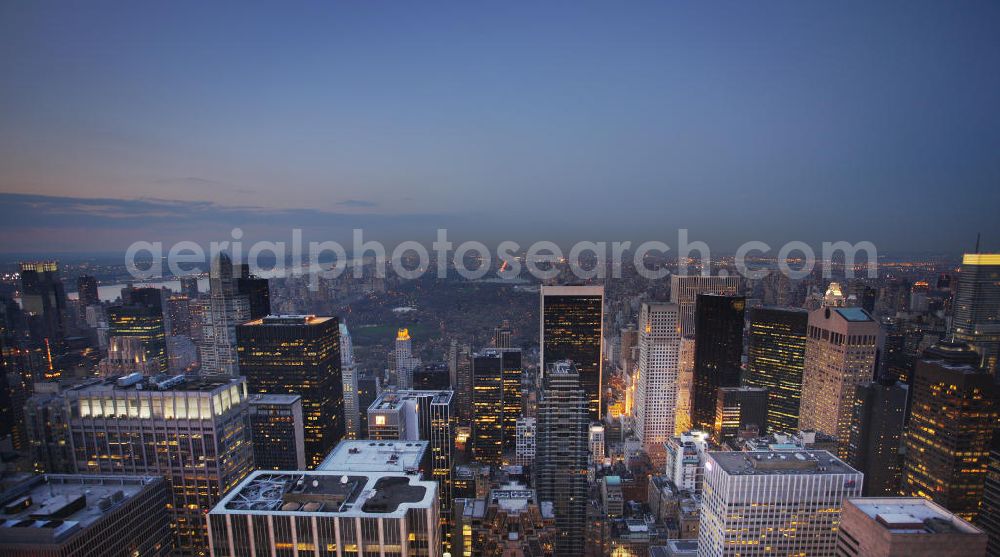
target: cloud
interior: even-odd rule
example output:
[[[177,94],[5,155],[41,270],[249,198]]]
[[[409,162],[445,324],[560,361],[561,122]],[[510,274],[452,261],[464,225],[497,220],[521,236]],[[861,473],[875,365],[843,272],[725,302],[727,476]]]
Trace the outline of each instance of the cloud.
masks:
[[[358,200],[350,199],[342,201],[336,203],[336,205],[344,207],[353,208],[373,208],[378,206],[378,203],[370,201],[364,200]]]
[[[227,182],[199,177],[183,177],[179,178],[169,178],[153,180],[152,183],[159,186],[180,187],[187,189],[197,189],[199,190],[210,189],[226,191],[237,193],[257,193],[254,189]]]

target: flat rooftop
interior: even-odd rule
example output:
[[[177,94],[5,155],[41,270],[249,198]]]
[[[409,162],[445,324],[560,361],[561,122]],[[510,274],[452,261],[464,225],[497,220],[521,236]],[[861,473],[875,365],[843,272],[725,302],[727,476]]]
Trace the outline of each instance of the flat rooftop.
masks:
[[[247,399],[251,405],[280,405],[285,406],[294,404],[297,401],[301,399],[300,395],[276,394],[253,394]]]
[[[295,514],[401,518],[411,508],[425,509],[436,503],[437,482],[419,480],[413,476],[392,472],[354,472],[342,470],[292,471],[267,471],[259,470],[254,472],[222,499],[210,514]]]
[[[308,314],[282,314],[280,315],[271,315],[244,323],[242,326],[258,326],[279,325],[283,326],[292,325],[300,325],[304,326],[321,324],[335,318],[331,316],[319,316]]]
[[[407,401],[414,400],[430,396],[434,404],[450,404],[454,392],[450,390],[422,390],[408,389],[406,390],[391,390],[383,392],[369,407],[368,411],[377,411],[394,410],[399,408]]]
[[[134,391],[139,390],[157,392],[213,392],[246,382],[243,378],[234,378],[219,376],[210,377],[195,375],[171,375],[143,376],[137,373],[124,376],[110,376],[100,381],[87,381],[75,387],[64,390],[85,393],[100,393],[129,390]]]
[[[715,462],[730,475],[795,475],[814,474],[831,475],[860,473],[827,451],[814,450],[791,451],[741,451],[725,452],[709,451],[709,459]]]
[[[337,470],[355,472],[387,472],[414,473],[418,471],[427,451],[429,442],[425,441],[405,441],[343,440],[329,453],[316,470]]]
[[[161,477],[149,476],[71,475],[54,475],[32,475],[21,482],[8,486],[0,495],[4,513],[0,518],[0,544],[11,543],[55,544],[60,543],[76,533],[89,527],[152,484],[163,481]]]
[[[894,497],[874,498],[856,498],[847,500],[862,512],[895,535],[920,534],[982,534],[982,531],[933,502],[921,498],[911,497]]]

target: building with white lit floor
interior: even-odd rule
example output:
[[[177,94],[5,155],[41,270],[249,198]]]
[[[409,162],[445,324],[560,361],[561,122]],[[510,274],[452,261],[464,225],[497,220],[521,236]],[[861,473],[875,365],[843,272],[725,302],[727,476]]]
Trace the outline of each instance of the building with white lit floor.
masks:
[[[250,557],[258,555],[353,557],[438,557],[442,555],[436,483],[396,472],[366,472],[332,471],[288,472],[256,471],[228,494],[209,514],[210,551],[213,557]]]
[[[700,557],[746,557],[770,555],[834,555],[841,512],[845,498],[860,497],[864,475],[826,451],[779,452],[763,451],[759,452],[709,452],[705,465],[701,519],[699,528],[698,553]]]

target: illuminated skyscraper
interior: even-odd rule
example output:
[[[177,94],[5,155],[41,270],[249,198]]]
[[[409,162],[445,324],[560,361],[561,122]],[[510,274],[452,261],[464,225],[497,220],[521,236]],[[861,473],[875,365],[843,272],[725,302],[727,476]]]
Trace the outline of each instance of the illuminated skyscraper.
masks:
[[[358,382],[358,370],[354,359],[352,338],[345,323],[341,322],[339,326],[342,376],[344,400],[345,439],[358,439],[361,435],[361,423]]]
[[[984,485],[984,493],[982,505],[976,520],[976,525],[988,534],[987,556],[992,557],[1000,557],[1000,429],[994,433],[991,446],[986,478]]]
[[[905,452],[903,468],[903,494],[931,499],[966,520],[973,520],[978,513],[983,497],[991,439],[999,419],[996,401],[997,389],[992,376],[985,369],[963,362],[970,349],[965,343],[942,342],[925,351],[923,358],[917,361],[914,377],[910,418],[905,439]]]
[[[697,325],[695,316],[697,299],[698,294],[715,294],[727,296],[743,296],[743,282],[741,277],[702,276],[698,275],[687,276],[671,275],[670,302],[679,305],[681,317],[681,331],[683,335],[695,335]]]
[[[800,402],[805,355],[808,312],[797,309],[771,308],[750,308],[749,315],[748,373],[746,381],[748,385],[768,389],[769,396],[767,430],[773,432],[793,432],[798,430]]]
[[[451,387],[454,392],[455,401],[456,419],[458,424],[464,426],[470,426],[472,419],[472,351],[470,346],[466,344],[459,344],[456,339],[452,339],[449,350],[449,371]]]
[[[237,292],[241,295],[246,297],[249,311],[249,319],[259,319],[271,314],[269,283],[268,279],[255,276],[250,273],[249,264],[242,264],[240,275],[236,280]]]
[[[146,359],[157,362],[155,368],[160,372],[166,372],[168,367],[166,343],[166,335],[160,290],[156,288],[140,288],[132,290],[131,303],[124,305],[107,308],[108,328],[108,338],[121,337],[128,337],[136,339],[141,343],[146,353]]]
[[[800,429],[814,429],[835,437],[838,444],[838,454],[846,458],[850,431],[856,385],[873,380],[879,330],[879,326],[865,310],[858,308],[821,307],[809,313],[805,361],[803,376],[800,422]]]
[[[473,356],[473,404],[472,443],[474,460],[482,464],[500,466],[506,460],[511,462],[516,444],[517,419],[521,416],[521,351],[488,348]]]
[[[639,315],[638,345],[639,349],[638,372],[635,405],[635,431],[645,450],[657,462],[662,461],[664,443],[673,436],[676,422],[680,344],[679,310],[677,304],[655,303],[642,303]]]
[[[240,374],[246,376],[249,387],[253,393],[296,394],[301,395],[305,426],[305,442],[307,466],[318,465],[333,446],[344,436],[343,393],[338,319],[334,317],[320,317],[309,315],[268,316],[236,327],[238,341]]]
[[[897,495],[900,488],[902,439],[908,393],[907,387],[887,378],[881,382],[862,383],[856,387],[850,435],[847,453],[847,462],[853,467],[865,474],[864,496],[870,497]]]
[[[185,295],[173,295],[166,299],[166,316],[169,323],[169,336],[179,336],[192,337],[192,317],[190,309],[190,299]]]
[[[696,326],[693,394],[692,399],[692,426],[699,430],[710,431],[714,428],[718,392],[719,387],[739,387],[742,359],[745,300],[742,296],[729,296],[710,294],[698,294],[696,304]]]
[[[61,353],[66,332],[65,316],[66,306],[66,298],[63,285],[59,277],[58,264],[53,262],[25,262],[20,264],[21,292],[21,307],[27,319],[32,338],[40,346],[46,345],[55,354]]]
[[[394,354],[395,356],[395,384],[398,389],[410,389],[413,385],[413,374],[414,370],[419,364],[419,360],[412,355],[412,341],[408,329],[402,328],[397,331]]]
[[[692,429],[691,412],[694,378],[694,366],[695,340],[694,336],[684,336],[680,340],[678,378],[677,409],[675,413],[675,426],[674,435],[677,436]]]
[[[203,317],[203,325],[200,352],[202,373],[208,375],[216,375],[237,376],[239,369],[238,364],[236,326],[249,320],[250,312],[249,302],[246,296],[240,294],[237,289],[238,267],[235,274],[232,262],[228,255],[221,252],[212,264],[210,275],[210,296],[206,314]]]
[[[251,394],[249,401],[249,422],[254,450],[254,464],[256,469],[283,470],[306,470],[304,438],[304,426],[301,397],[297,395],[259,394]]]
[[[540,353],[541,369],[546,370],[553,362],[567,360],[572,361],[578,373],[580,385],[584,390],[588,399],[590,420],[600,420],[602,413],[602,370],[603,310],[604,286],[550,286],[542,285],[540,295]]]
[[[1000,254],[976,254],[964,254],[954,302],[954,317],[952,323],[952,333],[956,339],[969,343],[982,356],[982,365],[994,374],[998,372],[997,360],[1000,353]]]
[[[565,361],[550,364],[544,372],[541,396],[538,405],[535,469],[538,500],[552,502],[559,534],[556,543],[556,555],[563,557],[581,557],[584,553],[588,500],[588,404],[586,391],[581,387],[578,374],[571,363]]]
[[[80,275],[77,279],[77,283],[78,299],[81,307],[98,304],[100,303],[100,299],[98,291],[98,284],[95,277],[87,275]]]
[[[199,298],[199,290],[197,277],[192,276],[190,277],[181,277],[179,280],[181,293],[187,296],[192,300]]]
[[[754,387],[719,387],[718,392],[713,431],[715,440],[720,444],[735,439],[741,431],[751,428],[755,428],[760,436],[765,434],[767,412],[768,392],[766,388]]]

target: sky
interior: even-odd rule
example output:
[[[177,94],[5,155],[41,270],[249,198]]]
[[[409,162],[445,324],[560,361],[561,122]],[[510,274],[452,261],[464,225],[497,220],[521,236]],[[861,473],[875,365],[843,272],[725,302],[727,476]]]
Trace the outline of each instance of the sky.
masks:
[[[772,243],[870,240],[883,251],[962,251],[982,232],[984,246],[1000,248],[1000,5],[994,2],[414,2],[39,2],[0,3],[0,252],[115,251],[135,241],[225,240],[237,225],[249,239],[286,239],[292,227],[303,227],[308,238],[342,240],[355,227],[375,239],[433,241],[436,228],[448,228],[453,238],[485,241],[661,240],[674,245],[679,227],[723,251],[753,239]]]

